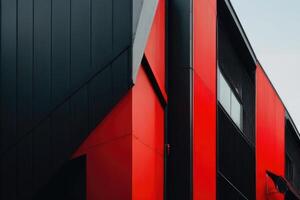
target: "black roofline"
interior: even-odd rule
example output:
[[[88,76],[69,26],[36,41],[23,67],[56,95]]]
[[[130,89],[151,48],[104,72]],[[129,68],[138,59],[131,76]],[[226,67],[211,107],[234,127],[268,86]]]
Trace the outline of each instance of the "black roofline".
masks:
[[[258,60],[256,55],[250,43],[246,34],[236,13],[234,8],[231,3],[230,0],[224,0],[225,3],[228,9],[229,10],[232,17],[241,35],[241,36],[245,43],[249,52],[250,53],[254,63],[258,64]]]
[[[253,62],[257,65],[254,67],[260,66],[263,71],[268,79],[271,85],[279,98],[283,105],[286,113],[285,116],[286,119],[290,121],[293,127],[297,134],[297,136],[299,139],[300,141],[300,135],[299,131],[292,118],[288,110],[279,94],[277,90],[274,86],[272,82],[264,69],[260,63],[253,49],[245,32],[243,28],[236,12],[230,0],[223,0],[228,9],[229,10],[233,20],[234,20],[235,24],[238,29],[241,36],[253,60]]]

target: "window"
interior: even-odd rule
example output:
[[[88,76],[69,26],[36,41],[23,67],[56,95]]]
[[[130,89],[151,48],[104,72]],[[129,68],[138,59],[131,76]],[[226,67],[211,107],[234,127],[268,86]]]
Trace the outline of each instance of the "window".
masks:
[[[231,88],[221,72],[218,67],[218,100],[227,113],[231,118],[235,124],[239,127],[240,130],[242,130],[242,115],[243,113],[242,106],[235,94],[235,93]]]
[[[222,74],[219,73],[219,81],[218,87],[219,85],[218,92],[218,98],[224,109],[229,113],[230,113],[231,101],[231,90],[228,84],[222,75]]]

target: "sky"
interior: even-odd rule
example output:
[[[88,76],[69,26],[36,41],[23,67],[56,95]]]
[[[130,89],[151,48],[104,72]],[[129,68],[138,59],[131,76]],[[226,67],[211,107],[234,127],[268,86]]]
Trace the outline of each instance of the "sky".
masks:
[[[230,0],[239,18],[249,40],[261,65],[265,70],[288,110],[294,121],[299,131],[300,131],[300,0]]]

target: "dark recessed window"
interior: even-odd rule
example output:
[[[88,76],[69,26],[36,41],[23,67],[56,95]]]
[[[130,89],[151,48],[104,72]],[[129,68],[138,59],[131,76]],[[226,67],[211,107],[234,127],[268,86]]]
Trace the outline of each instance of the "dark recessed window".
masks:
[[[218,100],[224,109],[234,122],[240,130],[242,130],[243,112],[242,105],[238,99],[234,91],[230,86],[230,85],[218,67],[218,76],[217,74],[218,80],[218,89],[217,87],[218,93]]]

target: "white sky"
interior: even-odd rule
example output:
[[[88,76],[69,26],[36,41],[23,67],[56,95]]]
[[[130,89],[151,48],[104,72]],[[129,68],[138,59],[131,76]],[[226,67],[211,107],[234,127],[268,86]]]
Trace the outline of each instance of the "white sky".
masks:
[[[299,131],[300,131],[300,0],[230,0],[233,5],[251,44],[261,64],[265,70],[279,94],[292,117]]]

